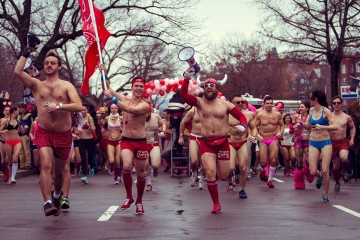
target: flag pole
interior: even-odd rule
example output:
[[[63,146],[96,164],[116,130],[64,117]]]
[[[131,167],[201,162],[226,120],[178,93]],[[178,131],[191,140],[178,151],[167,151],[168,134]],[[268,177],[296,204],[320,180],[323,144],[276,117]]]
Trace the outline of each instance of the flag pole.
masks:
[[[99,55],[100,63],[101,64],[103,64],[102,54],[101,53],[100,40],[98,34],[97,28],[96,21],[94,13],[93,4],[93,0],[88,0],[90,12],[90,15],[92,22],[94,30],[97,47]],[[105,78],[105,74],[104,70],[101,70],[102,81],[104,81],[104,90],[107,90],[106,80]]]

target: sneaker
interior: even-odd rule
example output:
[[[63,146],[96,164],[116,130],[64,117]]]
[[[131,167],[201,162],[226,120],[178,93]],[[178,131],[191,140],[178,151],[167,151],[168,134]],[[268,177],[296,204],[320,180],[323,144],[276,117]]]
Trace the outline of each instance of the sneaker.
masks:
[[[129,208],[134,202],[134,200],[132,199],[125,199],[122,205],[121,206],[121,210],[124,210]]]
[[[57,209],[53,204],[54,203],[51,203],[47,202],[43,207],[45,215],[45,216],[49,216],[57,214],[58,210]]]
[[[205,186],[204,181],[199,180],[198,187],[199,185],[199,190],[203,190]]]
[[[244,190],[240,190],[239,193],[239,198],[242,199],[246,199],[247,197],[247,195],[245,191]]]
[[[220,203],[215,203],[212,210],[211,211],[212,214],[217,214],[221,212],[221,207]]]
[[[60,201],[62,210],[63,209],[69,209],[70,207],[69,201],[67,197],[65,197],[61,196]]]
[[[267,182],[267,187],[270,188],[274,188],[274,186],[271,180],[270,180],[268,181]]]
[[[344,183],[346,183],[350,182],[350,177],[348,173],[346,171],[346,173],[342,175],[342,176]]]
[[[85,184],[88,184],[87,176],[84,175],[81,179],[81,182]]]
[[[319,189],[321,188],[322,182],[322,177],[320,178],[318,178],[316,182],[316,188]]]
[[[111,165],[108,169],[108,174],[112,176],[114,175],[114,167],[112,166]]]
[[[16,182],[15,178],[10,178],[9,181],[10,184],[16,184]]]
[[[340,184],[335,184],[334,192],[335,190],[335,192],[339,192],[340,190]]]
[[[234,187],[233,184],[229,183],[231,184],[228,185],[227,192],[233,192]]]
[[[93,177],[95,175],[94,168],[92,168],[91,170],[90,168],[89,175],[91,177]]]
[[[53,195],[54,192],[53,191],[51,192],[52,200],[53,204],[56,209],[57,209],[57,213],[54,214],[54,216],[59,216],[62,208],[61,201],[62,196],[62,192],[60,193],[60,197],[58,198],[54,198]]]
[[[193,187],[197,184],[196,183],[197,178],[195,174],[193,173],[192,172],[190,179],[190,186]]]
[[[136,214],[139,215],[143,215],[144,214],[144,210],[143,205],[142,203],[137,203],[136,206]]]
[[[266,172],[265,171],[261,171],[260,174],[260,180],[266,182],[267,182],[268,178],[268,176],[266,176]]]
[[[327,195],[325,193],[322,197],[322,199],[324,203],[328,203],[329,201],[329,199]]]
[[[113,185],[119,185],[120,184],[119,177],[115,178],[114,179]]]
[[[145,188],[145,191],[152,191],[152,184],[147,184]]]

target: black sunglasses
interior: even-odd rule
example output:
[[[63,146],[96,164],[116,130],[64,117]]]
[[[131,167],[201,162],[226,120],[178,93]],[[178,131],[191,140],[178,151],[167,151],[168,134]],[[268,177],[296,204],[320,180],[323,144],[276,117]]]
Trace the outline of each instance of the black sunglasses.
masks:
[[[331,104],[336,105],[341,105],[341,102],[334,102]]]
[[[235,102],[238,104],[245,104],[247,102],[243,100]]]

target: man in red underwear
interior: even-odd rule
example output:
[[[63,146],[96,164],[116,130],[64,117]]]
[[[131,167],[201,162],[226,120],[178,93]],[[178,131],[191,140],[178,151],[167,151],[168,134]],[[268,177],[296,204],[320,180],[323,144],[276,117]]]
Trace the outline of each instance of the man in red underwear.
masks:
[[[244,199],[248,197],[245,191],[245,186],[247,178],[247,165],[248,161],[252,161],[249,158],[248,135],[250,140],[255,141],[253,135],[255,134],[249,131],[254,131],[254,124],[255,114],[248,110],[244,110],[243,107],[245,104],[245,102],[241,95],[236,95],[232,97],[231,101],[246,117],[249,126],[248,131],[241,132],[237,127],[240,124],[238,119],[236,119],[232,116],[229,117],[229,131],[230,157],[230,170],[240,169],[239,188],[240,186],[239,197],[240,199]],[[232,181],[229,185],[228,190],[232,190],[233,184]]]
[[[272,182],[272,178],[275,173],[276,168],[277,164],[277,160],[279,147],[279,140],[282,136],[284,129],[284,124],[280,113],[273,108],[273,99],[268,94],[264,99],[264,109],[262,110],[256,115],[255,120],[256,129],[255,130],[256,136],[259,141],[260,157],[260,163],[261,167],[260,178],[263,181],[267,182],[267,186],[270,188],[275,188]],[[265,169],[267,164],[270,159],[269,175],[270,176],[266,177]]]
[[[219,200],[217,184],[217,177],[224,181],[227,180],[229,172],[229,167],[230,149],[227,137],[228,131],[228,123],[229,113],[235,117],[240,122],[238,126],[239,131],[246,131],[246,123],[247,123],[245,115],[238,110],[232,103],[217,98],[218,90],[221,85],[225,83],[226,78],[219,82],[211,78],[206,80],[203,85],[204,89],[204,97],[202,98],[188,94],[189,79],[193,74],[194,69],[190,68],[183,74],[185,78],[180,93],[182,98],[190,105],[196,107],[202,127],[201,131],[200,148],[199,150],[201,157],[202,164],[205,170],[207,179],[207,187],[213,201],[213,208],[210,212],[215,214],[221,212],[221,206]]]
[[[145,187],[145,171],[147,156],[147,145],[145,127],[145,123],[149,110],[149,104],[142,100],[142,95],[144,92],[145,80],[140,77],[135,77],[132,81],[132,98],[130,99],[123,95],[118,93],[109,87],[108,90],[103,91],[105,96],[106,96],[123,111],[123,128],[122,137],[120,145],[121,151],[121,157],[123,161],[123,180],[127,196],[122,205],[121,210],[127,209],[135,202],[132,193],[132,183],[133,183],[131,174],[133,158],[136,164],[137,188],[137,198],[135,203],[136,207],[136,214],[144,214],[144,210],[142,202],[142,198]],[[105,70],[104,66],[101,66],[102,70]]]
[[[57,53],[51,50],[46,54],[44,62],[44,71],[46,75],[46,81],[41,81],[32,77],[23,71],[27,59],[32,51],[36,51],[36,48],[26,48],[23,52],[15,68],[14,73],[23,83],[27,87],[31,90],[35,99],[38,112],[38,129],[36,133],[37,142],[37,146],[39,150],[41,165],[40,184],[43,197],[45,202],[43,207],[46,216],[54,215],[59,216],[61,209],[60,198],[64,177],[63,175],[66,162],[70,152],[72,141],[71,125],[72,121],[70,112],[76,112],[82,109],[81,101],[74,86],[70,82],[60,79],[58,75],[61,68],[61,59]],[[51,194],[52,179],[51,174],[52,169],[54,169],[54,192]]]
[[[335,96],[332,100],[332,105],[334,110],[332,114],[333,114],[335,123],[339,126],[338,130],[334,131],[330,131],[330,135],[333,149],[332,154],[332,161],[333,165],[332,172],[334,177],[335,185],[334,191],[339,192],[340,190],[340,164],[344,183],[349,182],[349,177],[347,173],[348,160],[349,150],[349,146],[354,145],[354,140],[356,132],[355,124],[350,116],[345,113],[341,110],[342,104],[342,100],[340,96]],[[348,127],[350,131],[350,140],[347,136],[347,131]]]

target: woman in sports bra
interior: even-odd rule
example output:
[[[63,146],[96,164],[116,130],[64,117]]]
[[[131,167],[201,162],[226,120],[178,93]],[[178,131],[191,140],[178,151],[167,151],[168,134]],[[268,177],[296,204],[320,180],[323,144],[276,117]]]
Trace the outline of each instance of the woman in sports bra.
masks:
[[[22,126],[17,119],[17,117],[19,114],[19,110],[17,106],[12,106],[9,111],[11,117],[6,121],[2,121],[0,129],[0,133],[6,133],[5,139],[5,143],[6,161],[11,167],[11,173],[9,173],[10,176],[9,183],[16,184],[15,178],[18,166],[18,158],[21,147],[21,140],[19,134],[19,130],[25,133],[25,129]]]
[[[284,175],[289,176],[290,176],[290,162],[296,161],[295,160],[295,154],[293,138],[294,137],[290,130],[290,125],[292,121],[291,117],[289,114],[285,114],[283,118],[284,126],[283,138],[281,140],[280,151],[283,157],[284,163]]]
[[[326,107],[328,106],[326,98],[326,95],[323,90],[316,90],[311,93],[310,97],[311,105],[314,106],[310,109],[310,113],[305,123],[306,127],[311,127],[311,131],[309,141],[309,162],[310,174],[318,177],[316,186],[319,190],[323,181],[323,202],[329,202],[328,194],[330,182],[329,169],[332,153],[332,148],[329,131],[337,130],[338,128],[337,124],[334,122],[334,118],[330,110]],[[322,162],[321,167],[321,172],[317,170],[317,165],[321,155]]]
[[[110,114],[107,118],[107,128],[108,140],[107,151],[109,163],[109,167],[110,169],[114,169],[114,180],[113,184],[118,185],[121,181],[121,172],[122,172],[120,160],[120,141],[122,134],[122,117],[119,115],[118,108],[114,103],[110,107]]]
[[[3,133],[0,132],[0,145],[1,163],[1,167],[3,174],[3,182],[7,182],[9,178],[9,174],[8,163],[6,160],[5,143],[5,132]],[[2,117],[0,120],[0,127],[2,123],[6,124],[9,120],[10,116],[9,110],[10,112],[10,108],[9,106],[5,106],[3,110]]]

